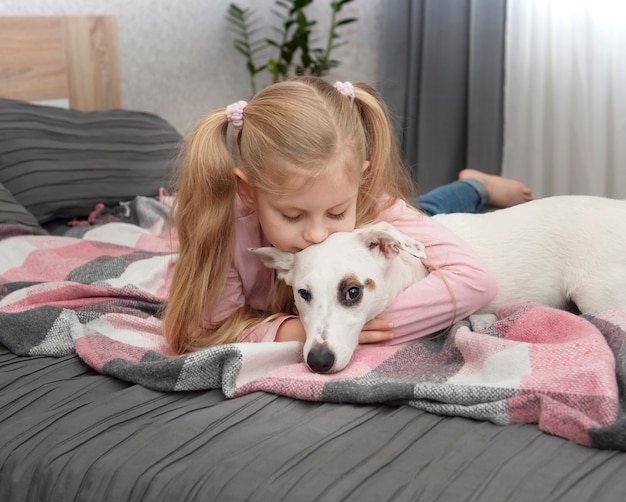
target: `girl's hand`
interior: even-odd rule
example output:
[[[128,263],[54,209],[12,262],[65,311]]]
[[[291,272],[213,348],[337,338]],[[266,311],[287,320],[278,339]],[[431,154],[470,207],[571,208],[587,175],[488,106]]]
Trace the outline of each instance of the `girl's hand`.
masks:
[[[376,318],[365,324],[359,338],[359,343],[362,347],[365,344],[373,344],[387,341],[393,338],[393,321]]]

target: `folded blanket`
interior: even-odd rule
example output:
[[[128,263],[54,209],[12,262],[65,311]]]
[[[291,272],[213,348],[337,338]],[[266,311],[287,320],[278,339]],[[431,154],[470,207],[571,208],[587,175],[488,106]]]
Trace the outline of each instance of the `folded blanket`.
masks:
[[[613,310],[582,316],[531,304],[508,305],[495,316],[474,316],[455,325],[445,336],[397,346],[372,347],[358,350],[349,366],[339,374],[321,375],[310,372],[303,362],[299,343],[248,343],[225,345],[182,356],[174,355],[162,339],[160,315],[171,276],[174,238],[165,225],[166,208],[151,199],[139,199],[132,204],[136,225],[107,217],[108,224],[75,227],[69,236],[34,236],[24,227],[0,226],[0,342],[19,356],[59,356],[76,353],[85,363],[101,373],[161,391],[181,391],[220,388],[229,399],[259,390],[305,400],[413,406],[434,413],[468,417],[500,424],[536,423],[541,430],[588,446],[626,450],[625,390],[626,386],[626,312]]]

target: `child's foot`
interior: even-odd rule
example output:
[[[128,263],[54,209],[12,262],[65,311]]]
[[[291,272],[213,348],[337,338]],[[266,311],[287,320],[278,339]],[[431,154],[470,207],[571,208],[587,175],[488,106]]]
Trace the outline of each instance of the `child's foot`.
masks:
[[[485,187],[490,196],[487,204],[496,208],[506,208],[532,200],[532,191],[522,183],[516,180],[496,175],[491,175],[472,169],[464,169],[459,174],[458,179],[474,179],[482,183]]]

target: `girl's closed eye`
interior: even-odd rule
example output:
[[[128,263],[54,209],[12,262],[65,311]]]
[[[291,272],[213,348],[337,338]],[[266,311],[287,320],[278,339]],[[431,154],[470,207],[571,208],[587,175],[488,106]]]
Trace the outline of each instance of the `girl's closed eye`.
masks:
[[[299,221],[302,217],[302,214],[300,214],[296,216],[291,216],[281,213],[282,218],[288,222],[294,223]]]
[[[344,210],[343,212],[337,214],[329,213],[328,212],[328,217],[332,219],[339,220],[344,219],[346,215],[347,211]]]
[[[281,213],[282,218],[287,221],[293,223],[297,222],[301,220],[303,216],[302,214],[295,216],[291,216]],[[336,220],[340,220],[345,218],[347,211],[344,211],[340,213],[327,213],[327,216],[332,219]]]

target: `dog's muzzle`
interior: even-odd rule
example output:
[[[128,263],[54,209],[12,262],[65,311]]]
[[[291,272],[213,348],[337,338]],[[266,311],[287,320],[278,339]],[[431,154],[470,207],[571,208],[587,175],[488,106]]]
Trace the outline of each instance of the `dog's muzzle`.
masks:
[[[328,373],[332,368],[335,362],[335,356],[325,343],[321,344],[316,344],[310,351],[306,360],[307,366],[313,371],[317,373]]]

